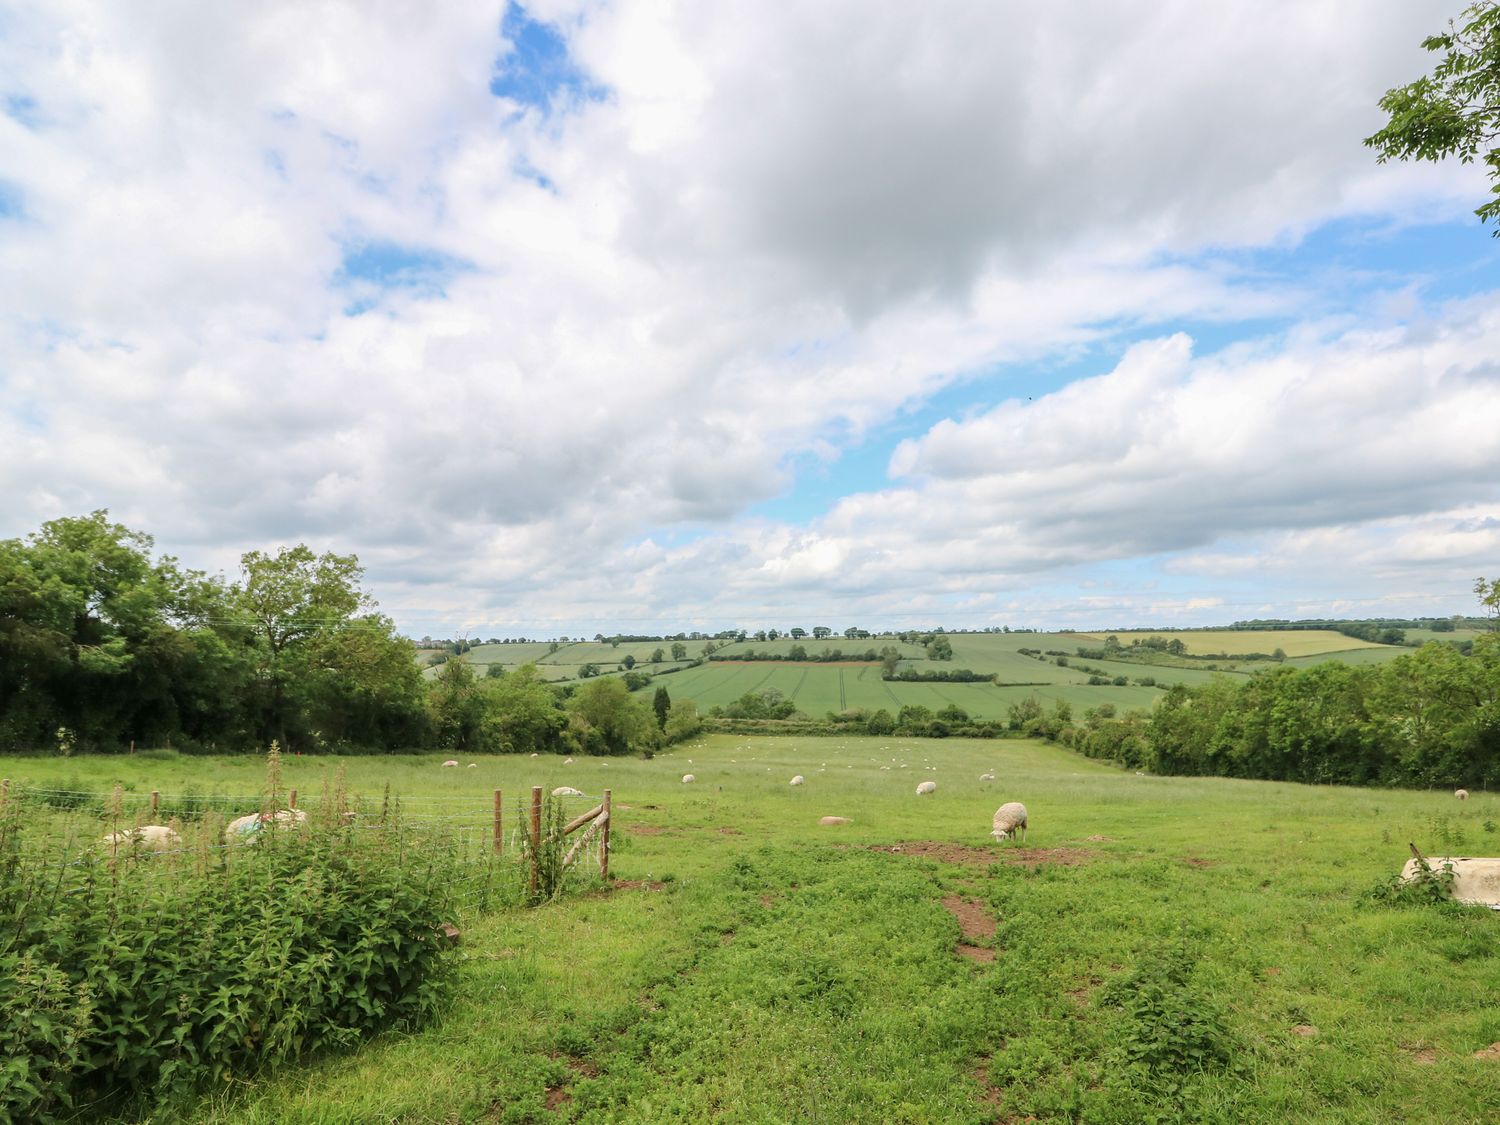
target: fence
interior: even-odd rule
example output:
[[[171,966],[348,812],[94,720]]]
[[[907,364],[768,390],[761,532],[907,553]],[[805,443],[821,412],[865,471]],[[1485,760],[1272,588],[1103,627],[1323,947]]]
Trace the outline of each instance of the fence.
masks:
[[[543,815],[545,800],[543,786],[530,789],[529,817],[523,819],[524,807],[517,805],[517,827],[507,841],[503,790],[494,789],[491,809],[485,811],[478,798],[431,796],[408,798],[385,796],[378,813],[358,811],[367,803],[356,799],[354,811],[334,813],[348,830],[384,830],[394,815],[403,830],[451,839],[462,850],[487,850],[495,858],[505,854],[508,846],[525,865],[529,897],[535,900],[545,880],[550,895],[562,871],[576,867],[580,859],[596,853],[600,880],[608,881],[611,850],[612,790],[604,789],[595,806],[562,824],[561,817],[544,836]],[[204,820],[215,814],[225,817],[258,813],[263,824],[276,821],[276,807],[268,809],[266,795],[233,795],[124,790],[117,785],[112,793],[15,785],[8,779],[0,779],[0,814],[11,800],[43,805],[60,812],[88,812],[103,818],[113,806],[116,824],[159,823],[164,815],[181,823]],[[198,841],[196,846],[131,852],[142,858],[194,852],[225,851],[238,843],[215,838],[214,842]],[[76,857],[63,861],[69,865],[116,858],[122,843],[116,839],[106,856],[80,848]],[[286,793],[285,809],[300,811],[298,789],[292,788]],[[567,838],[583,830],[560,860],[555,854]],[[544,880],[544,867],[550,863],[557,871]]]

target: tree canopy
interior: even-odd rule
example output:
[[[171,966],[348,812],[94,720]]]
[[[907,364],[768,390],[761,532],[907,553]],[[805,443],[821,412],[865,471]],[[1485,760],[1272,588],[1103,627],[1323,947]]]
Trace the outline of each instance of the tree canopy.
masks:
[[[1489,168],[1493,198],[1475,210],[1482,222],[1500,215],[1500,107],[1500,2],[1485,0],[1467,7],[1457,21],[1449,21],[1448,31],[1423,39],[1423,48],[1443,54],[1432,73],[1406,85],[1388,90],[1378,104],[1390,117],[1385,127],[1363,140],[1365,145],[1375,149],[1380,163],[1393,159],[1438,161],[1456,155],[1464,164],[1479,159]],[[1493,233],[1500,238],[1500,226]]]

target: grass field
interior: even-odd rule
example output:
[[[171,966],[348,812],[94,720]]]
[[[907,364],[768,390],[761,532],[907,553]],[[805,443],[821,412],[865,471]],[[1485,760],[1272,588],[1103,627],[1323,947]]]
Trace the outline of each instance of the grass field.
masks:
[[[1192,630],[1170,633],[1154,633],[1147,631],[1113,633],[1122,645],[1128,646],[1135,640],[1146,640],[1153,635],[1182,640],[1188,655],[1264,653],[1269,654],[1279,647],[1290,657],[1311,656],[1370,648],[1389,648],[1342,634],[1332,630]],[[1108,634],[1078,634],[1085,639],[1079,643],[1102,645]]]
[[[211,1122],[455,1121],[1036,1122],[1492,1122],[1500,1113],[1500,1061],[1473,1057],[1500,1039],[1500,918],[1479,910],[1380,904],[1365,893],[1404,862],[1408,838],[1431,854],[1495,854],[1500,800],[1481,792],[1462,805],[1447,794],[1134,776],[1039,743],[893,739],[754,739],[716,735],[647,760],[479,758],[476,770],[439,770],[440,756],[343,759],[352,788],[377,796],[388,782],[418,818],[432,808],[484,831],[492,789],[565,784],[616,795],[616,891],[465,922],[458,996],[438,1025],[212,1091],[181,1116]],[[4,759],[0,772],[38,784],[255,792],[258,761],[153,753],[117,758]],[[987,835],[992,810],[1004,799],[1025,800],[1033,823],[1024,847],[996,847]],[[325,757],[286,760],[286,782],[313,794],[336,763]],[[843,829],[817,826],[825,813],[851,817]],[[917,781],[937,780],[934,797],[914,797]]]

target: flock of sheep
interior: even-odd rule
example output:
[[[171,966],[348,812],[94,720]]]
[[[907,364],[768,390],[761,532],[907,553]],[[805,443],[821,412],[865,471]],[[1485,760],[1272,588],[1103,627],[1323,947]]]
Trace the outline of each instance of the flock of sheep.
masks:
[[[1028,825],[1028,815],[1025,805],[1019,802],[1006,802],[995,812],[991,834],[1000,842],[1025,838]],[[915,793],[919,796],[931,795],[937,791],[937,782],[925,779],[916,786]],[[842,816],[824,816],[819,819],[820,826],[839,826],[851,823],[850,819]],[[793,787],[805,786],[807,780],[799,773],[790,779],[789,785]],[[574,790],[565,787],[554,791],[554,795],[583,795]],[[682,784],[691,784],[697,781],[695,774],[687,773],[681,777]],[[980,781],[994,781],[996,776],[992,770],[980,775]]]
[[[113,852],[124,850],[161,854],[181,850],[183,842],[178,832],[166,825],[146,825],[107,834],[100,841]],[[274,814],[256,813],[245,815],[229,822],[224,829],[224,839],[226,843],[254,842],[257,835],[269,825],[293,826],[307,823],[308,816],[304,810],[292,808],[278,811]]]

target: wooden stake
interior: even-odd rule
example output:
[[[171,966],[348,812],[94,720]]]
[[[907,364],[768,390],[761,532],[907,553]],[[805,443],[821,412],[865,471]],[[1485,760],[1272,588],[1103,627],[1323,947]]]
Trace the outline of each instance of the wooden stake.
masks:
[[[562,866],[570,866],[581,849],[585,848],[596,831],[607,824],[606,818],[600,817],[592,822],[570,849],[563,859]]]
[[[494,792],[493,815],[493,838],[492,847],[495,854],[501,854],[503,838],[502,824],[503,818],[502,790],[497,788]]]
[[[157,820],[160,800],[160,795],[158,790],[152,790],[150,796],[150,809],[151,819],[153,823]]]
[[[529,885],[531,896],[538,894],[540,859],[542,800],[543,789],[539,786],[533,786],[532,793],[530,837],[531,865]]]
[[[565,837],[575,831],[581,826],[599,816],[605,810],[602,804],[576,818],[563,827],[561,835]]]
[[[288,805],[288,809],[295,809],[297,805],[298,793],[297,789],[293,788],[289,790]]]
[[[600,857],[600,873],[601,879],[607,881],[609,877],[610,829],[611,809],[611,789],[604,789],[603,794],[601,819],[602,823]]]

